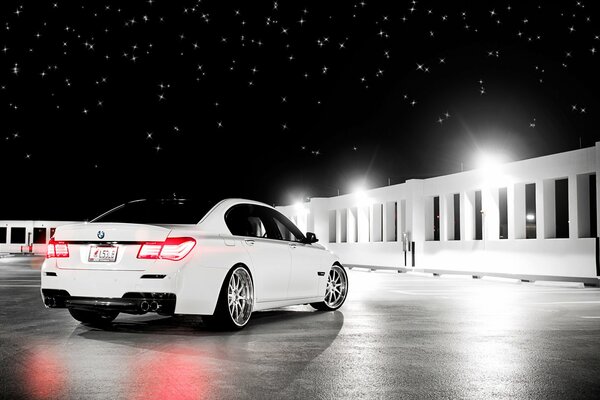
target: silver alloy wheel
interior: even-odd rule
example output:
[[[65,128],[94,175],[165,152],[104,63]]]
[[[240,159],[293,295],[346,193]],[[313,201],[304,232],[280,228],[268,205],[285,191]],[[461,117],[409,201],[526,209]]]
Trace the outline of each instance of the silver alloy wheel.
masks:
[[[241,267],[234,270],[230,278],[228,286],[228,308],[231,319],[237,326],[244,326],[250,318],[253,308],[253,286],[251,278],[247,270]]]
[[[329,308],[337,308],[343,303],[347,294],[347,276],[341,266],[334,265],[329,272],[326,291],[324,302]]]

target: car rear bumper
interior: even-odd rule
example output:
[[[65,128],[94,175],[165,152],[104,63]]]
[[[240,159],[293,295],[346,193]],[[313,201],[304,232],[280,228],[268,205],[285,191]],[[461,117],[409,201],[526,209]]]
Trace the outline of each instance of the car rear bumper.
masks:
[[[42,295],[46,308],[68,308],[99,311],[115,311],[132,314],[144,314],[150,312],[155,312],[161,315],[173,315],[176,304],[176,295],[172,293],[154,293],[133,292],[127,293],[120,298],[100,297],[93,297],[71,296],[66,290],[46,289],[42,289]]]

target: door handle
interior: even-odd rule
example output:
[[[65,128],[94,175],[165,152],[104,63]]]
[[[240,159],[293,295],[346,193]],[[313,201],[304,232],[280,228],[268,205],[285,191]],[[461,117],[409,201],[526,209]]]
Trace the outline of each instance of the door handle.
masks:
[[[290,248],[294,249],[295,248],[298,246],[294,243],[289,243]]]
[[[255,241],[251,239],[246,239],[244,240],[246,244],[251,246],[254,245]]]

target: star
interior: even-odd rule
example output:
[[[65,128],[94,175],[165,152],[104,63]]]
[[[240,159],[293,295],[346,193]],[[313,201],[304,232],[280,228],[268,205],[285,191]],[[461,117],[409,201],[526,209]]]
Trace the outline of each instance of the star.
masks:
[[[151,132],[146,132],[146,139],[148,140],[152,140],[153,138],[153,133]]]
[[[223,126],[223,125],[222,121],[217,121],[217,128],[222,128]]]
[[[162,150],[162,147],[158,144],[153,148],[155,149],[157,153]]]

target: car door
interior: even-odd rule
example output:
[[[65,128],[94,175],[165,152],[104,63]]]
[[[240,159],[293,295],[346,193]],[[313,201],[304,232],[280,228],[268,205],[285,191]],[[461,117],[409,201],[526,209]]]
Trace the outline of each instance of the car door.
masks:
[[[324,250],[314,245],[303,242],[305,238],[301,231],[286,217],[276,210],[269,209],[269,213],[273,218],[282,237],[283,241],[287,243],[291,254],[291,273],[288,291],[288,296],[290,299],[314,297],[318,295],[318,287],[319,273],[325,274],[329,269],[325,255]]]
[[[226,214],[226,223],[232,234],[240,237],[252,261],[253,277],[256,302],[271,302],[287,299],[287,290],[291,272],[291,255],[287,244],[282,241],[274,223],[265,212],[268,208],[252,204],[239,204],[232,207]]]

